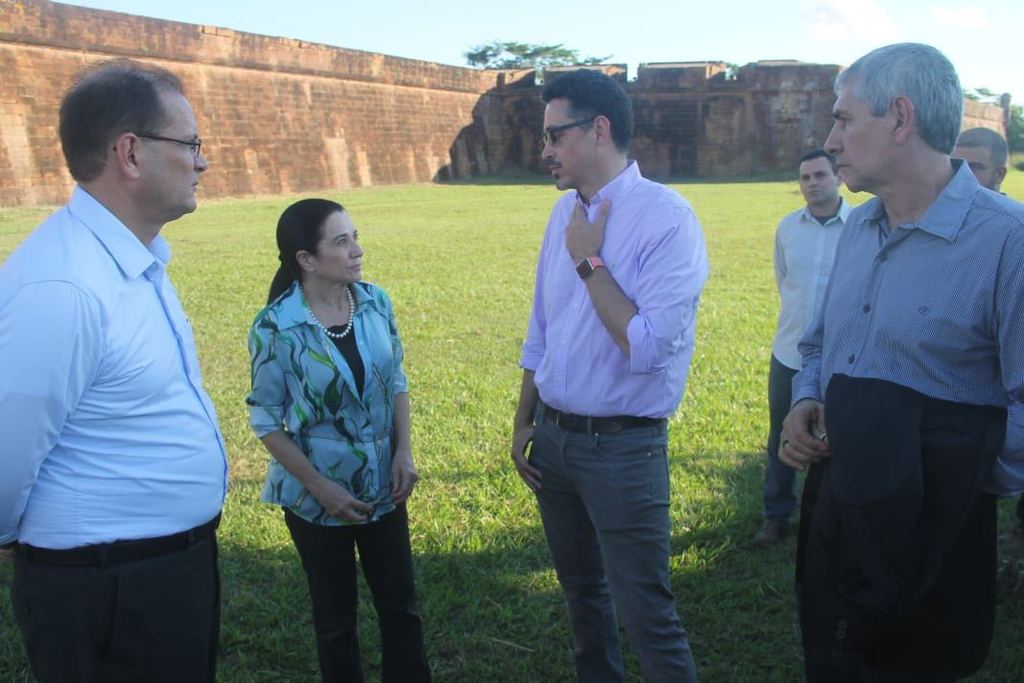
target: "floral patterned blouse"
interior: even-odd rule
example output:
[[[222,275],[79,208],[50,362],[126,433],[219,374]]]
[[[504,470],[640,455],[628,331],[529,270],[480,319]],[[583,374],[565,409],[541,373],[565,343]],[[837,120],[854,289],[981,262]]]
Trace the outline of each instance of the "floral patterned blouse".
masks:
[[[255,317],[248,340],[251,363],[252,390],[246,400],[252,428],[259,438],[282,428],[302,450],[320,473],[341,485],[355,497],[375,507],[366,522],[374,521],[395,508],[390,493],[394,395],[407,391],[407,381],[402,368],[403,351],[389,297],[382,289],[362,281],[352,286],[356,309],[352,331],[364,368],[364,390],[360,397],[351,371],[342,354],[315,322],[297,283]],[[309,522],[334,526],[350,524],[330,516],[302,484],[271,457],[261,500],[285,507]]]

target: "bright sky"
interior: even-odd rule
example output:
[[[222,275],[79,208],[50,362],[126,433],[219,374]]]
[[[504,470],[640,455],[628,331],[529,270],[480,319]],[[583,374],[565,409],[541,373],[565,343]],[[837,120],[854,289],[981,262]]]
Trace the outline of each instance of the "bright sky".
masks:
[[[585,56],[611,56],[610,63],[628,63],[631,75],[640,62],[716,60],[741,64],[764,59],[786,59],[846,65],[873,48],[895,42],[926,42],[942,50],[957,68],[964,88],[984,87],[998,93],[1010,91],[1016,104],[1024,104],[1024,70],[1021,66],[1019,34],[1024,27],[1024,3],[1019,0],[943,0],[795,0],[771,2],[764,0],[591,0],[587,2],[520,0],[439,0],[252,0],[229,2],[214,0],[75,0],[73,4],[191,23],[209,25],[455,65],[464,65],[462,54],[471,46],[493,40],[563,44]]]

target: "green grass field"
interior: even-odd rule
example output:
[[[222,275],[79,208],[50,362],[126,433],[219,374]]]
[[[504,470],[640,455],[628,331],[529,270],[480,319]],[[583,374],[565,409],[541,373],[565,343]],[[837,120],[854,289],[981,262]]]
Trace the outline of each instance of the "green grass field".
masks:
[[[413,543],[434,680],[482,683],[569,681],[571,676],[569,632],[559,589],[549,563],[535,503],[515,474],[507,451],[520,376],[517,362],[530,303],[535,262],[546,218],[558,192],[546,184],[378,187],[330,195],[348,207],[366,248],[364,276],[390,290],[406,347],[413,411],[413,445],[422,480],[410,503]],[[774,228],[781,216],[802,204],[794,183],[703,183],[675,185],[694,205],[706,235],[713,270],[699,312],[697,345],[684,402],[671,423],[672,522],[672,582],[704,681],[799,681],[802,670],[792,587],[793,541],[762,551],[747,544],[760,523],[760,488],[767,417],[766,378],[777,305],[771,265]],[[245,339],[250,322],[262,304],[277,262],[274,231],[278,214],[294,197],[202,202],[200,210],[164,230],[176,253],[170,271],[194,326],[207,388],[217,406],[231,461],[231,487],[221,529],[223,604],[219,672],[221,681],[310,681],[318,679],[305,579],[278,510],[257,501],[268,455],[250,432],[243,402],[250,381]],[[988,665],[972,681],[1024,680],[1024,588],[1001,590],[995,639]],[[0,681],[30,680],[6,594],[11,573],[9,564],[0,568]],[[4,257],[49,210],[0,210],[0,259]],[[361,634],[368,679],[380,680],[375,616],[363,587]],[[1013,171],[1004,188],[1011,196],[1024,197],[1024,172]],[[641,680],[633,657],[627,663],[629,681]],[[999,509],[1005,527],[1010,522],[1010,500]]]

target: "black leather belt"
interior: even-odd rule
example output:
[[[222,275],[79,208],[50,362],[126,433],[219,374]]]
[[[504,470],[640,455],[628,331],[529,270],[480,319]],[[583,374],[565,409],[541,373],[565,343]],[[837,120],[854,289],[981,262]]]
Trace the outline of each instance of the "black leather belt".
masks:
[[[665,425],[667,421],[663,418],[655,418],[630,416],[591,417],[562,412],[548,406],[544,406],[543,414],[546,421],[550,422],[567,431],[600,434],[613,434],[628,429],[644,427],[660,427]]]
[[[220,521],[220,513],[215,518],[204,524],[188,530],[167,536],[92,545],[68,549],[54,549],[40,548],[25,544],[18,545],[16,552],[21,553],[29,563],[50,565],[73,566],[98,566],[144,560],[185,550],[213,534]]]

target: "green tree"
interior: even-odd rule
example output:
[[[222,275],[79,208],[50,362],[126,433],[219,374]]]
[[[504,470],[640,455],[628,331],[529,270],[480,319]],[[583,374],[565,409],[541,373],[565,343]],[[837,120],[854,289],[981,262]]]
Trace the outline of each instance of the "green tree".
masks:
[[[967,89],[964,90],[964,97],[971,100],[978,101],[994,101],[999,99],[1000,95],[986,88],[980,87],[979,88]]]
[[[547,45],[522,43],[507,41],[494,41],[471,47],[463,54],[469,66],[491,69],[543,68],[553,66],[601,64],[609,60],[612,56],[598,57],[581,57],[578,50],[567,48],[562,44]]]

